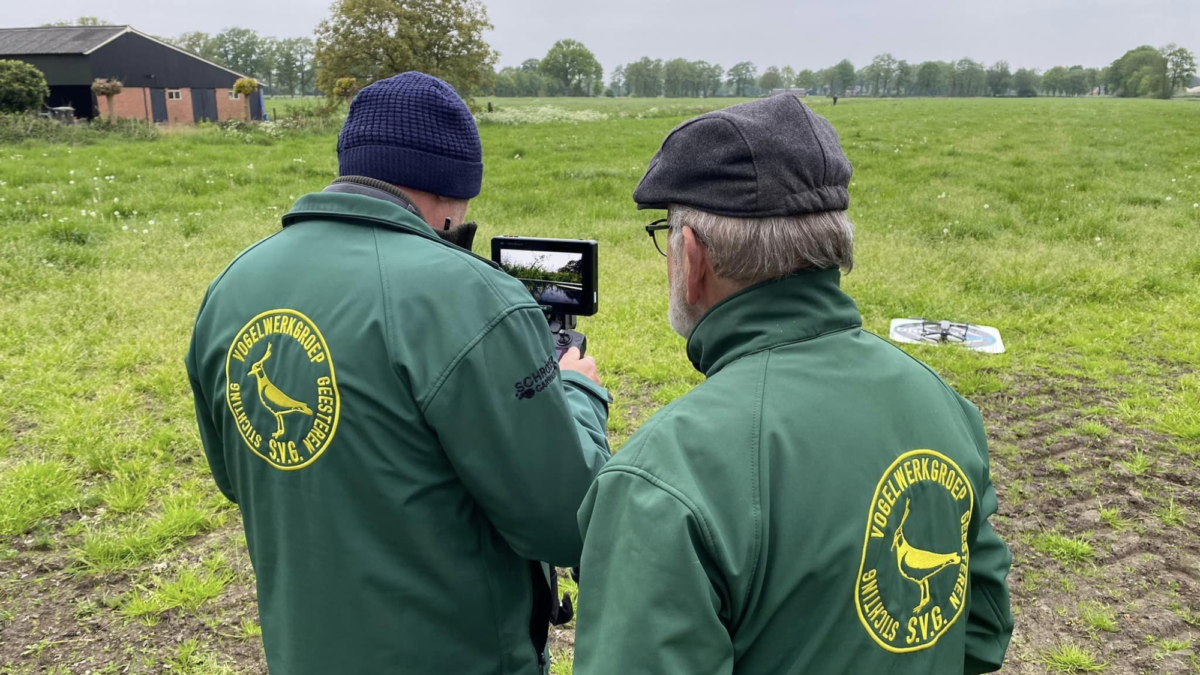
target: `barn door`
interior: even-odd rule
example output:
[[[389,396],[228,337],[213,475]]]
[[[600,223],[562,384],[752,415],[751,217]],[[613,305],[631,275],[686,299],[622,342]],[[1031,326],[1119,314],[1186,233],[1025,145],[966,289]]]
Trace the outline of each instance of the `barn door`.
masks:
[[[261,92],[255,92],[249,96],[251,96],[250,100],[251,104],[251,119],[256,120],[264,120],[263,101]]]
[[[155,88],[150,90],[152,118],[155,123],[164,123],[168,122],[168,116],[165,90],[160,88]]]
[[[192,97],[194,117],[196,122],[205,121],[215,122],[218,119],[215,89],[192,89]]]

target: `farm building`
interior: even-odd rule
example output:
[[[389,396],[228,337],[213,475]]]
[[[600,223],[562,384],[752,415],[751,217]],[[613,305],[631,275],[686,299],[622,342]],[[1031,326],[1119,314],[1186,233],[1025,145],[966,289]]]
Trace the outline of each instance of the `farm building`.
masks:
[[[114,100],[117,117],[142,119],[158,123],[189,124],[202,120],[215,121],[245,117],[245,101],[232,91],[234,84],[242,75],[127,26],[0,28],[0,58],[28,62],[44,73],[51,92],[46,104],[50,107],[72,106],[77,117],[90,119],[99,116],[101,107],[90,88],[96,78],[113,78],[123,83],[124,89]],[[254,119],[262,118],[261,98],[255,95],[250,102]]]

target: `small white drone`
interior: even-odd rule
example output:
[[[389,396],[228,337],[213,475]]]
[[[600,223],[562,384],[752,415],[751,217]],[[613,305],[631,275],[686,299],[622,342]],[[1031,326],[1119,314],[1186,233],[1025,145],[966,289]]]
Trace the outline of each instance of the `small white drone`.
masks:
[[[980,325],[947,321],[929,321],[925,319],[894,319],[891,323],[889,337],[894,341],[907,344],[921,344],[938,346],[944,344],[959,344],[975,351],[997,354],[1004,353],[1005,349],[999,330],[993,327]]]

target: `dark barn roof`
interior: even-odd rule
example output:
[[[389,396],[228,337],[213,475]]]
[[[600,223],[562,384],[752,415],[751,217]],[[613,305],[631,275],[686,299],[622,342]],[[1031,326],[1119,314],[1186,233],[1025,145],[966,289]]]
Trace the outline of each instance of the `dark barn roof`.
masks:
[[[0,54],[7,55],[85,54],[122,34],[131,30],[128,26],[103,26],[101,27],[57,27],[0,29]]]

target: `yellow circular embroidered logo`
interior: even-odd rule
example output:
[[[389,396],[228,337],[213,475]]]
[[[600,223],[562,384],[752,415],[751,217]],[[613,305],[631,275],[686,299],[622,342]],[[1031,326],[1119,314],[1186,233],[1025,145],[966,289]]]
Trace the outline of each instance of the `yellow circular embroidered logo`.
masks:
[[[965,605],[968,582],[969,558],[968,533],[974,506],[973,488],[968,478],[954,462],[937,451],[921,449],[903,454],[886,470],[875,491],[868,515],[863,554],[855,589],[855,601],[860,621],[877,644],[889,652],[904,653],[930,648],[957,621]]]
[[[261,458],[280,470],[300,469],[312,464],[328,447],[336,432],[340,411],[340,399],[332,358],[321,332],[307,316],[293,309],[275,309],[256,316],[239,331],[228,351],[226,367],[227,386],[226,399],[236,427],[248,447]]]

